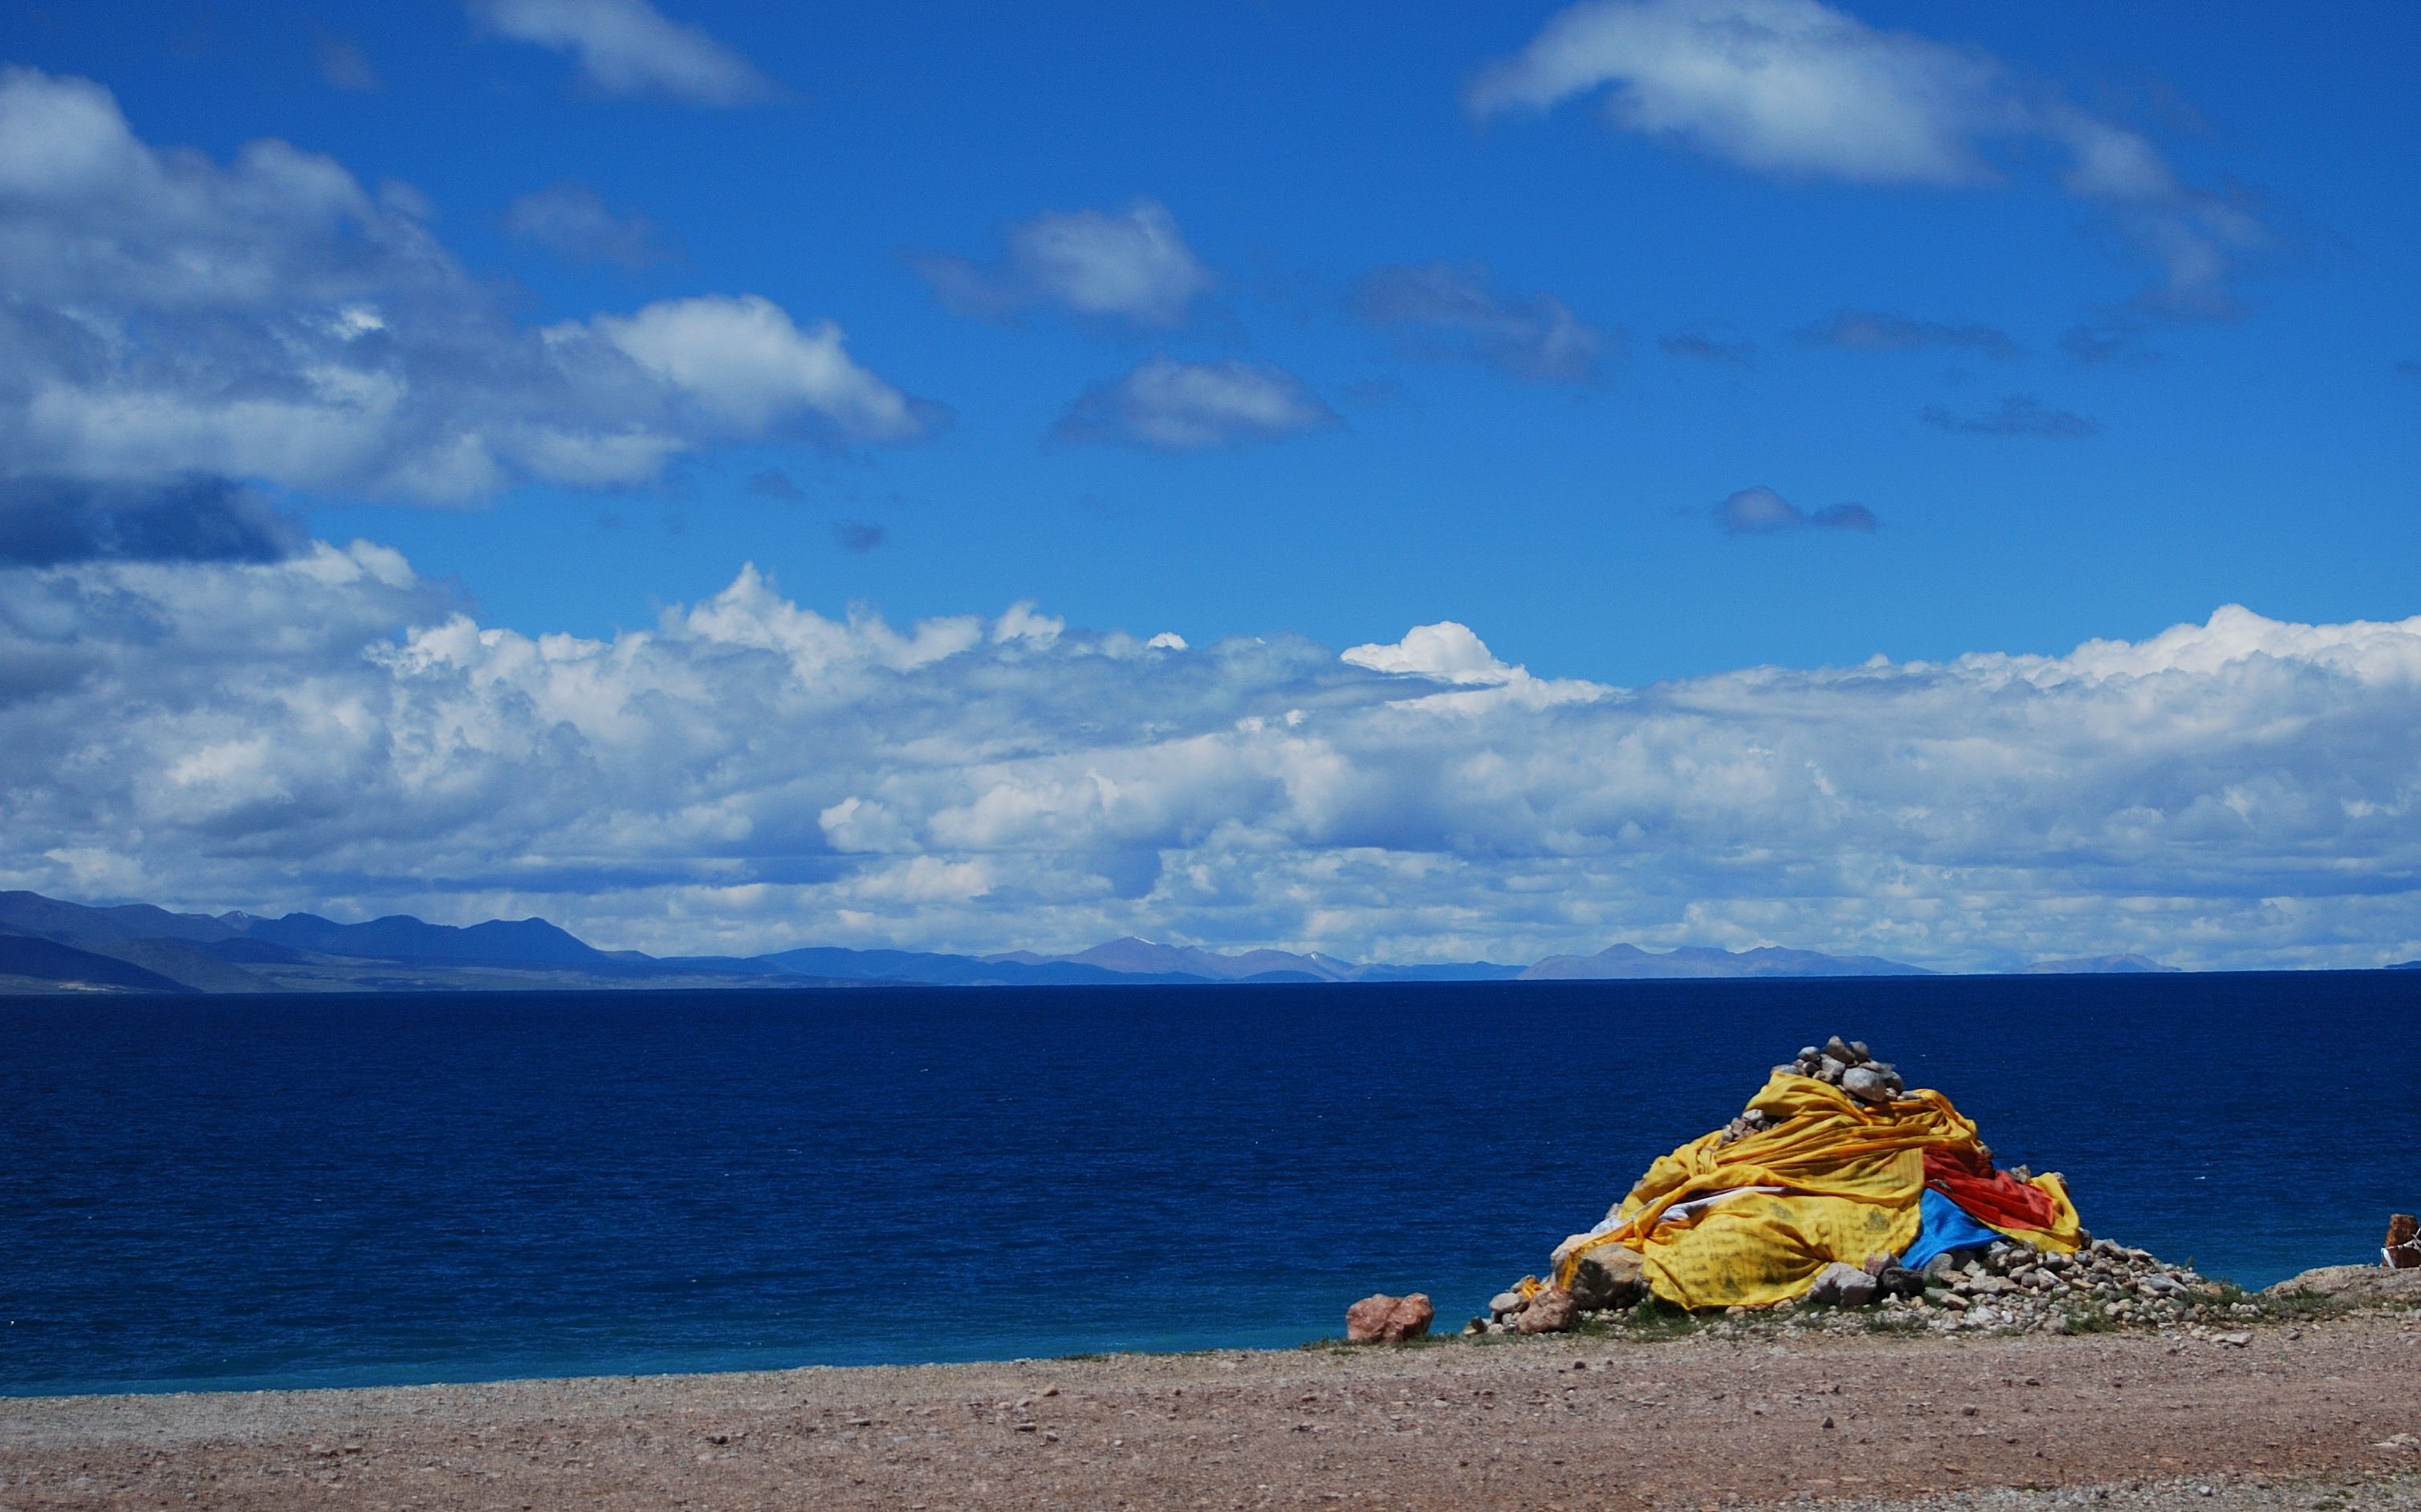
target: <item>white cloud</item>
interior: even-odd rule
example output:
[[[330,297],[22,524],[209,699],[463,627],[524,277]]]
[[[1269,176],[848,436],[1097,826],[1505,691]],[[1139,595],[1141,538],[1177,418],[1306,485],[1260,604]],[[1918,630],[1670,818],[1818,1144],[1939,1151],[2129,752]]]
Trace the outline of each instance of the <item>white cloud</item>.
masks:
[[[1161,354],[1148,358],[1116,382],[1098,385],[1081,397],[1058,424],[1054,434],[1066,441],[1116,443],[1165,450],[1193,450],[1281,437],[1338,423],[1335,413],[1291,375],[1277,367],[1233,359],[1195,364]]]
[[[948,254],[921,254],[910,259],[947,304],[964,312],[994,319],[1038,304],[1054,304],[1079,316],[1118,321],[1133,327],[1173,327],[1185,323],[1195,301],[1214,288],[1217,279],[1187,245],[1171,214],[1159,203],[1141,198],[1120,211],[1046,211],[1007,227],[1006,260],[989,266]]]
[[[841,329],[828,320],[803,334],[780,307],[759,296],[671,299],[648,305],[630,317],[597,317],[589,324],[649,375],[691,399],[716,421],[741,434],[758,434],[803,413],[821,416],[853,438],[903,441],[923,432],[928,424],[906,397],[848,358]]]
[[[703,106],[742,106],[774,98],[779,92],[746,58],[697,27],[669,20],[646,0],[469,0],[473,18],[499,35],[575,55],[587,85],[607,95],[657,98]]]
[[[1014,603],[993,624],[991,638],[994,645],[1023,641],[1046,648],[1055,643],[1067,628],[1063,618],[1038,613],[1032,600]]]
[[[0,472],[135,483],[196,472],[302,489],[437,502],[480,497],[524,476],[573,484],[627,483],[651,478],[670,456],[732,436],[901,440],[922,427],[922,413],[845,356],[837,328],[820,323],[803,334],[780,309],[755,298],[682,300],[539,332],[515,322],[499,291],[466,270],[429,230],[427,207],[405,186],[366,187],[335,160],[272,140],[247,144],[225,165],[191,149],[156,148],[137,139],[109,93],[91,83],[19,69],[0,72]],[[690,350],[708,335],[733,344],[719,359]]]
[[[754,571],[648,631],[600,641],[486,627],[389,551],[361,544],[271,563],[107,563],[0,571],[0,883],[75,896],[151,896],[184,907],[419,912],[454,921],[541,912],[613,946],[748,950],[811,942],[981,949],[1076,947],[1125,932],[1223,945],[1273,943],[1361,959],[1523,959],[1612,943],[1800,945],[1960,967],[2136,951],[2191,966],[2366,965],[2421,954],[2421,622],[2289,625],[2233,608],[2140,642],[2091,642],[2062,657],[1996,655],[1810,670],[1764,667],[1630,689],[1533,677],[1450,621],[1338,655],[1287,636],[1186,648],[1072,628],[1030,607],[896,629],[868,615],[833,620],[785,600]]]
[[[634,210],[613,210],[592,188],[565,181],[518,196],[508,207],[503,217],[506,229],[575,263],[607,263],[635,269],[664,260],[671,255],[662,232],[647,216]]]
[[[2068,193],[2102,208],[2123,234],[2164,271],[2146,304],[2177,315],[2214,315],[2233,308],[2227,284],[2237,259],[2266,241],[2260,224],[2227,197],[2186,186],[2163,154],[2140,132],[2091,115],[2013,75],[1988,54],[1900,31],[1877,29],[1819,0],[1585,0],[1556,14],[1520,54],[1482,70],[1466,93],[1471,109],[1483,116],[1517,109],[1541,110],[1601,90],[1603,114],[1614,127],[1670,140],[1771,176],[1889,185],[1960,186],[1997,183],[2017,157],[2006,148],[2044,143],[2069,159],[2058,181]]]
[[[1380,672],[1416,675],[1460,684],[1502,684],[1523,675],[1523,669],[1501,662],[1468,627],[1450,620],[1414,628],[1395,644],[1366,644],[1348,648],[1339,655],[1344,662]]]
[[[1876,30],[1816,0],[1592,0],[1559,12],[1520,55],[1484,70],[1468,92],[1472,107],[1484,115],[1518,106],[1544,110],[1570,97],[1605,89],[1607,117],[1624,129],[1667,136],[1760,171],[1879,183],[1969,184],[1992,176],[1975,138],[2010,126],[1999,71],[1987,58],[1906,33]]]
[[[1341,662],[1372,671],[1451,685],[1455,692],[1414,692],[1398,700],[1399,708],[1479,717],[1510,703],[1536,709],[1554,704],[1593,702],[1613,691],[1584,679],[1538,679],[1523,666],[1501,662],[1471,629],[1452,620],[1412,628],[1398,643],[1356,645],[1338,654]]]
[[[1413,355],[1473,360],[1535,381],[1582,382],[1593,380],[1608,340],[1605,333],[1579,319],[1561,300],[1547,292],[1511,298],[1492,290],[1485,267],[1433,263],[1420,266],[1386,266],[1372,270],[1358,282],[1350,304],[1355,315],[1366,322],[1391,332]]]
[[[1767,486],[1756,486],[1735,491],[1714,507],[1712,513],[1717,524],[1728,535],[1772,535],[1812,529],[1871,533],[1879,527],[1875,515],[1864,506],[1850,501],[1808,512]]]

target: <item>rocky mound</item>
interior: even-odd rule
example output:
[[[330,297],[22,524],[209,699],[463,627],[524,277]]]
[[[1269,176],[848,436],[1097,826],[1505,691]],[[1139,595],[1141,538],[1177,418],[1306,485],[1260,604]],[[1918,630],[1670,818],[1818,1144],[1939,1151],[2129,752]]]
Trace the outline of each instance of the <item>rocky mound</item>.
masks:
[[[2268,1310],[2187,1267],[2163,1263],[2148,1252],[2096,1239],[2073,1255],[2046,1253],[2011,1240],[1938,1255],[1919,1272],[1891,1264],[1868,1270],[1837,1264],[1825,1270],[1803,1299],[1768,1309],[1728,1308],[1734,1317],[1762,1312],[1785,1317],[1811,1308],[1867,1313],[1865,1324],[2016,1333],[2095,1332],[2116,1327],[2237,1321],[2261,1316]],[[1586,1325],[1617,1325],[1650,1319],[1665,1309],[1648,1295],[1632,1251],[1613,1247],[1585,1256],[1570,1287],[1511,1288],[1491,1300],[1490,1312],[1466,1325],[1465,1335],[1559,1333]],[[2379,1276],[2387,1272],[2358,1268],[2335,1268]]]
[[[2261,1296],[2283,1302],[2315,1297],[2353,1306],[2401,1305],[2421,1307],[2421,1269],[2396,1269],[2368,1265],[2344,1265],[2312,1269],[2266,1289]]]
[[[2045,1235],[2040,1244],[1968,1224],[1975,1244],[1937,1252],[1916,1270],[1878,1253],[1858,1265],[1838,1262],[1821,1270],[1800,1296],[1764,1308],[1725,1308],[1732,1316],[1822,1309],[1866,1314],[1868,1325],[2062,1333],[2126,1326],[2224,1321],[2259,1315],[2264,1308],[2186,1267],[2163,1263],[2150,1253],[2077,1232],[2079,1248],[2065,1254],[2065,1240]],[[1593,1237],[1617,1225],[1612,1213],[1605,1225],[1559,1245],[1545,1273],[1562,1286],[1528,1278],[1492,1300],[1488,1313],[1470,1321],[1465,1334],[1543,1333],[1674,1312],[1653,1297],[1637,1250]],[[1775,1075],[1811,1078],[1877,1110],[1940,1095],[1909,1092],[1897,1069],[1874,1057],[1866,1043],[1835,1038],[1804,1049]],[[1779,1127],[1754,1106],[1714,1136],[1717,1149]],[[2021,1167],[2007,1176],[2019,1183],[2032,1179]],[[1990,1173],[1990,1151],[1977,1146],[1985,1173]]]

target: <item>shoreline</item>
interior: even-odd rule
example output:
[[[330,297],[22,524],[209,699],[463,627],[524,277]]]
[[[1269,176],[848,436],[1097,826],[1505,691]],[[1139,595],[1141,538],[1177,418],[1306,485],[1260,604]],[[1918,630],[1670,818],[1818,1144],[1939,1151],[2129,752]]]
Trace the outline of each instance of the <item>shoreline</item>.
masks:
[[[140,1404],[165,1401],[227,1401],[542,1388],[573,1388],[592,1384],[644,1388],[648,1382],[763,1380],[1040,1369],[1126,1361],[1234,1360],[1371,1350],[1330,1334],[1294,1344],[1079,1350],[1057,1354],[934,1361],[876,1362],[492,1377],[349,1385],[204,1386],[86,1392],[0,1394],[0,1448],[9,1442],[11,1406],[56,1411],[80,1403]],[[1867,1308],[1809,1308],[1790,1302],[1773,1308],[1665,1315],[1642,1326],[1585,1320],[1571,1331],[1532,1337],[1496,1330],[1485,1334],[1429,1332],[1408,1345],[1381,1348],[1378,1354],[1455,1348],[1667,1346],[1693,1339],[1708,1343],[1757,1344],[1810,1336],[1908,1338],[1916,1335],[1906,1318]],[[2141,1335],[2208,1342],[2216,1330],[2299,1328],[2353,1317],[2421,1317],[2421,1270],[2395,1271],[2364,1264],[2308,1269],[2257,1293],[2233,1292],[2240,1303],[2198,1314],[2185,1312],[2156,1323],[2114,1323],[2101,1336]],[[2020,1322],[1964,1333],[1966,1339],[2021,1337],[2038,1327]]]
[[[1230,1504],[1322,1507],[1363,1497],[1415,1507],[1758,1504],[1795,1498],[1905,1500],[2000,1487],[2099,1487],[2194,1477],[2256,1490],[2317,1476],[2395,1477],[2421,1470],[2421,1308],[2256,1324],[2243,1343],[2153,1330],[2071,1336],[1758,1332],[1654,1340],[1614,1336],[1059,1358],[966,1364],[835,1366],[673,1376],[539,1379],[470,1384],[0,1399],[0,1503],[19,1512],[72,1505],[749,1507],[775,1501],[832,1507]]]

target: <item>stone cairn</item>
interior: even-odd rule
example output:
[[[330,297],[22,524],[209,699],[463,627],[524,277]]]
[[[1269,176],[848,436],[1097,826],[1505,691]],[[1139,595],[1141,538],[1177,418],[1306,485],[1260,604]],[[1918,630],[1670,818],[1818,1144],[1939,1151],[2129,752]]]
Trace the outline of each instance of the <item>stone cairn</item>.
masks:
[[[1776,1073],[1793,1073],[1824,1082],[1868,1104],[1888,1104],[1905,1092],[1904,1080],[1890,1064],[1874,1060],[1864,1041],[1846,1042],[1836,1035],[1820,1047],[1802,1047],[1791,1064],[1775,1067]],[[1757,1127],[1763,1127],[1762,1115],[1743,1115],[1757,1119]]]
[[[2185,1267],[2164,1264],[2148,1252],[2088,1236],[2085,1247],[2071,1255],[2046,1252],[2011,1239],[1936,1255],[1919,1271],[1901,1267],[1888,1255],[1869,1255],[1861,1267],[1835,1262],[1819,1274],[1806,1294],[1768,1308],[1729,1307],[1730,1317],[1771,1316],[1820,1327],[1889,1327],[2062,1333],[2126,1326],[2201,1325],[2259,1316],[2260,1310]],[[1608,1243],[1584,1254],[1569,1288],[1530,1279],[1492,1298],[1487,1314],[1471,1319],[1464,1335],[1563,1333],[1588,1323],[1617,1324],[1657,1315],[1638,1255],[1625,1246]],[[1820,1047],[1807,1047],[1779,1070],[1815,1077],[1867,1103],[1885,1104],[1906,1094],[1899,1072],[1872,1057],[1866,1044],[1833,1037]],[[1764,1115],[1752,1110],[1730,1121],[1722,1134],[1726,1145],[1769,1127]],[[1559,1245],[1547,1272],[1552,1277],[1581,1235]],[[2023,1181],[2030,1174],[2021,1166],[2010,1173]]]

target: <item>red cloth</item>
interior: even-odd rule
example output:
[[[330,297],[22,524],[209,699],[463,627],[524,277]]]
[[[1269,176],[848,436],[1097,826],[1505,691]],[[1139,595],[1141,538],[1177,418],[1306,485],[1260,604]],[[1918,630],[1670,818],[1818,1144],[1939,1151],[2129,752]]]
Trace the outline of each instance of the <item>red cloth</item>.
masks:
[[[1995,1168],[1979,1150],[1936,1146],[1924,1151],[1925,1184],[1941,1192],[1979,1223],[1999,1229],[2049,1230],[2056,1221],[2057,1210],[2050,1193]]]

